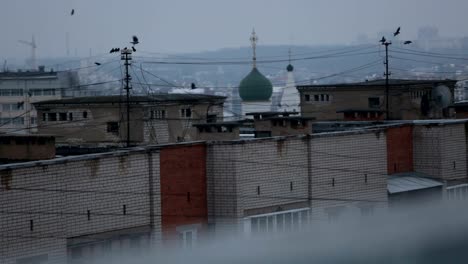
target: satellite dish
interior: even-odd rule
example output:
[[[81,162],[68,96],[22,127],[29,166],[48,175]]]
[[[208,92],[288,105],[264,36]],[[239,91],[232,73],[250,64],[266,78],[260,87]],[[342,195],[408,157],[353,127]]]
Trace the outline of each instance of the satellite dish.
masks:
[[[452,94],[450,90],[447,86],[443,85],[440,85],[432,89],[432,98],[434,102],[436,107],[444,109],[445,108],[449,107],[452,103]]]

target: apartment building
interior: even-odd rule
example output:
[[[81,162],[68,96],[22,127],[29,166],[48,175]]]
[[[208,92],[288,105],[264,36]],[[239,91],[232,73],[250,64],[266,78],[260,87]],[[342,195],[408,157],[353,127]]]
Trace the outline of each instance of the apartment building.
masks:
[[[296,87],[300,93],[301,107],[301,115],[305,117],[313,117],[319,120],[347,120],[351,121],[382,120],[387,116],[385,79],[358,83],[321,85],[304,85]],[[454,101],[455,80],[405,80],[391,79],[389,82],[389,109],[388,118],[394,120],[436,119],[445,118],[451,118],[455,117],[453,112],[449,107]]]
[[[40,66],[37,71],[0,72],[0,132],[19,133],[26,133],[37,132],[37,113],[33,105],[33,103],[45,100],[59,99],[68,96],[79,94],[79,89],[78,87],[79,81],[77,72],[67,71],[64,72],[46,71],[44,66]]]
[[[108,96],[86,97],[43,101],[34,104],[40,117],[38,122],[39,132],[56,136],[57,145],[72,146],[122,146],[126,144],[128,131],[130,130],[129,140],[132,145],[151,144],[162,144],[197,140],[197,129],[191,125],[199,123],[215,122],[223,117],[223,108],[225,97],[196,94],[157,94],[149,96],[130,96],[130,120],[128,122],[126,98],[119,96]]]

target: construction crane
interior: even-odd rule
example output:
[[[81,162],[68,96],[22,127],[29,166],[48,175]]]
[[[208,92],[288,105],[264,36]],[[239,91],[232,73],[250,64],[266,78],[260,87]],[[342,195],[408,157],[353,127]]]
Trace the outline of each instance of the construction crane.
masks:
[[[37,46],[36,44],[34,35],[33,34],[31,42],[26,41],[22,40],[20,40],[17,42],[30,46],[32,51],[31,56],[31,66],[33,70],[37,70],[37,69],[36,50]]]

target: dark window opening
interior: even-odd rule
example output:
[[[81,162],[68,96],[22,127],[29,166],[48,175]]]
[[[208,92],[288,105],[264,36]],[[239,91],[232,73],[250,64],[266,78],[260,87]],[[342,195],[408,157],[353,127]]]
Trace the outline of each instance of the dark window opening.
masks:
[[[310,101],[310,95],[309,94],[305,94],[305,101]]]
[[[67,113],[59,113],[59,121],[66,121],[67,119]]]
[[[84,111],[82,115],[84,116],[82,117],[86,119],[88,116],[88,115],[87,111]]]
[[[42,113],[42,121],[46,121],[46,113]]]
[[[257,195],[260,195],[260,186],[257,186]]]
[[[314,101],[319,101],[319,95],[314,95]]]
[[[47,120],[50,121],[57,121],[57,114],[55,113],[47,113]]]
[[[217,115],[215,114],[208,114],[207,117],[207,123],[215,123],[217,119]]]
[[[113,133],[118,134],[119,130],[119,126],[118,122],[107,122],[107,132],[109,133]]]
[[[380,106],[380,98],[376,97],[370,97],[372,98],[368,98],[368,104],[369,108],[379,108]]]
[[[320,96],[320,100],[323,101],[325,101],[325,97],[324,94],[321,94]]]
[[[72,121],[73,119],[73,113],[69,113],[68,116],[69,114],[69,120]]]

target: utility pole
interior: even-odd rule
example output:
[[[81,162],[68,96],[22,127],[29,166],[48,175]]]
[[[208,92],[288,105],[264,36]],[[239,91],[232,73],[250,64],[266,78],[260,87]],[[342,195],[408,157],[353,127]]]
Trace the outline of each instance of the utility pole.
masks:
[[[127,132],[126,147],[130,147],[131,143],[130,142],[130,89],[132,89],[130,85],[131,75],[130,77],[129,71],[129,67],[131,64],[132,56],[131,58],[132,52],[132,50],[125,48],[121,50],[121,60],[125,61],[124,66],[125,64],[125,85],[124,89],[126,90],[126,99],[127,127]]]
[[[391,73],[389,73],[389,66],[388,47],[393,43],[387,41],[382,44],[385,46],[385,55],[386,53],[385,60],[385,67],[386,69],[384,74],[385,76],[385,94],[386,100],[385,98],[386,104],[386,120],[390,120],[389,103],[390,98],[389,97],[389,75],[390,77]]]

